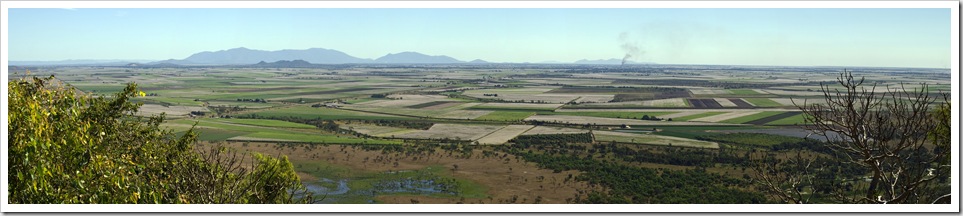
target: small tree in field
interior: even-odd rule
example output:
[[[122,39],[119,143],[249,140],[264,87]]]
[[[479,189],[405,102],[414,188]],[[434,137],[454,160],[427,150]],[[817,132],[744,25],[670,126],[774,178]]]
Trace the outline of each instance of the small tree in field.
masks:
[[[765,156],[756,166],[756,179],[760,186],[773,197],[789,203],[831,202],[846,203],[949,203],[950,191],[948,178],[950,174],[950,105],[948,95],[944,93],[935,97],[929,93],[926,83],[919,89],[908,89],[904,87],[876,92],[876,83],[867,87],[864,78],[856,79],[851,72],[844,72],[836,79],[842,90],[826,85],[820,85],[826,103],[818,103],[797,105],[805,115],[805,127],[814,134],[824,137],[825,150],[821,152],[799,152],[783,160]]]

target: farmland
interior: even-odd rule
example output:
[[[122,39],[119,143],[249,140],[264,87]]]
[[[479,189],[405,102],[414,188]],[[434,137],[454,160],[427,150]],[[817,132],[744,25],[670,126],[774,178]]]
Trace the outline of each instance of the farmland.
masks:
[[[136,82],[148,96],[134,99],[143,104],[137,115],[150,116],[165,113],[167,120],[162,126],[180,135],[193,127],[203,145],[222,145],[246,152],[288,155],[302,181],[313,191],[330,195],[324,203],[584,203],[626,191],[605,175],[674,179],[682,183],[694,178],[715,180],[700,183],[699,187],[732,196],[716,200],[747,202],[759,192],[745,185],[743,156],[766,154],[774,146],[803,139],[763,132],[768,131],[799,130],[805,116],[791,102],[820,103],[819,82],[831,82],[836,71],[825,69],[746,67],[737,70],[726,67],[674,65],[587,66],[540,64],[442,65],[327,65],[305,68],[271,68],[216,66],[178,67],[43,67],[30,69],[36,75],[56,74],[57,78],[88,94],[107,95],[122,89],[126,82]],[[631,202],[678,203],[703,200],[700,196],[681,196],[663,200],[636,199]],[[899,72],[867,78],[882,84],[894,84]],[[648,182],[637,191],[659,191],[669,186]],[[949,88],[949,77],[933,81],[940,90]],[[653,193],[646,197],[677,195]],[[604,173],[600,170],[625,173]]]

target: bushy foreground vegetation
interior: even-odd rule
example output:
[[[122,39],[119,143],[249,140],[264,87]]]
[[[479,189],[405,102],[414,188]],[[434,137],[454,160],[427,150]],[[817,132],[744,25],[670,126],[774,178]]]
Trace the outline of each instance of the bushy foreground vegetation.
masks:
[[[250,157],[219,147],[198,151],[193,148],[198,135],[192,130],[179,137],[158,127],[165,120],[163,115],[146,118],[133,116],[140,106],[128,100],[145,94],[137,90],[136,84],[130,84],[120,92],[111,97],[94,97],[81,94],[50,77],[13,80],[9,82],[9,132],[8,187],[10,203],[251,203],[312,203],[312,196],[303,187],[291,164],[285,156],[278,158],[257,154]]]

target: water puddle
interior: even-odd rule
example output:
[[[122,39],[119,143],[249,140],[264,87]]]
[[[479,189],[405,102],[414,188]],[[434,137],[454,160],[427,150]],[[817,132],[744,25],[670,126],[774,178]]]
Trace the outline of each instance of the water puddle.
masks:
[[[375,203],[374,197],[378,195],[404,194],[425,195],[443,194],[448,195],[458,195],[458,183],[453,179],[441,177],[427,171],[411,170],[404,170],[402,171],[392,171],[379,173],[368,176],[356,177],[353,179],[346,178],[342,179],[333,179],[323,178],[317,181],[304,183],[305,187],[318,197],[325,197],[320,203]],[[348,185],[356,185],[353,188]]]

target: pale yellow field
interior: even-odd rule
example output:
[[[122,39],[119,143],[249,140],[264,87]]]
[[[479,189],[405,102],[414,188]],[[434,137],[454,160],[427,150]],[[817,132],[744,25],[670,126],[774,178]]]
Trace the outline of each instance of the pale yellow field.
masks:
[[[494,132],[488,135],[477,140],[481,144],[503,144],[514,138],[519,135],[535,127],[531,125],[509,125]]]

